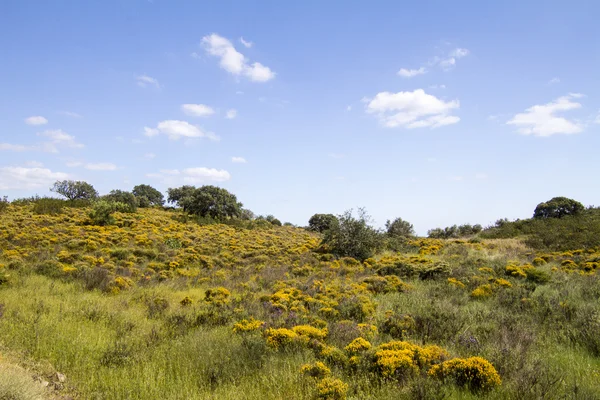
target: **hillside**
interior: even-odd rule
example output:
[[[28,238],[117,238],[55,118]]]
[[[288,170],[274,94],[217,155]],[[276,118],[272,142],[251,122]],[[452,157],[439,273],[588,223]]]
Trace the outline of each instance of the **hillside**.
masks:
[[[600,282],[596,272],[600,264],[600,247],[539,251],[518,239],[409,239],[397,251],[385,250],[363,261],[331,255],[320,248],[321,235],[300,228],[261,225],[251,229],[220,224],[203,225],[183,219],[181,211],[147,207],[134,213],[115,213],[115,225],[91,226],[88,208],[64,207],[58,214],[36,214],[32,204],[10,205],[0,214],[0,357],[22,376],[20,365],[38,382],[45,382],[46,398],[107,399],[459,399],[468,398],[513,399],[600,398]],[[26,384],[34,393],[41,385],[32,381]]]

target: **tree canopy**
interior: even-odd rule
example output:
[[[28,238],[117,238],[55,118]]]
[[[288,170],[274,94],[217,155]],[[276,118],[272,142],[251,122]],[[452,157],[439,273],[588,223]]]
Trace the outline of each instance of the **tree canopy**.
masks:
[[[150,206],[160,206],[164,205],[164,196],[161,192],[149,185],[145,184],[141,184],[134,187],[132,191],[133,195],[138,199],[138,206],[143,208]]]
[[[392,221],[388,220],[385,225],[387,232],[388,236],[393,237],[408,237],[414,235],[414,229],[412,224],[406,221],[401,218],[397,218]]]
[[[92,185],[84,181],[62,180],[64,181],[56,181],[50,189],[51,191],[59,194],[72,201],[77,200],[92,200],[98,197],[98,193]]]
[[[533,218],[561,218],[568,215],[576,215],[582,212],[585,208],[582,203],[572,199],[564,197],[555,197],[548,201],[539,204],[535,207]]]
[[[323,233],[331,228],[333,225],[338,223],[338,219],[335,215],[331,214],[314,214],[309,220],[308,229],[312,231]]]
[[[242,217],[242,203],[238,202],[236,196],[225,189],[210,185],[206,185],[199,188],[191,186],[182,186],[182,187],[168,190],[168,196],[169,202],[175,203],[184,209],[188,213],[204,217],[208,217],[219,220]]]

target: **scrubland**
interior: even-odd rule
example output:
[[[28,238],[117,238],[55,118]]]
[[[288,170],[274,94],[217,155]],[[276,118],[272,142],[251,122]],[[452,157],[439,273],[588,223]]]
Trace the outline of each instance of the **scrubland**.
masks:
[[[66,207],[55,213],[36,212],[34,204],[9,204],[0,215],[0,399],[401,399],[600,399],[600,247],[560,249],[532,247],[527,238],[486,238],[485,234],[466,239],[408,238],[363,260],[332,255],[321,244],[321,235],[297,227],[260,225],[252,228],[222,224],[203,225],[183,219],[181,211],[147,207],[134,213],[115,213],[112,226],[91,225],[86,207]]]

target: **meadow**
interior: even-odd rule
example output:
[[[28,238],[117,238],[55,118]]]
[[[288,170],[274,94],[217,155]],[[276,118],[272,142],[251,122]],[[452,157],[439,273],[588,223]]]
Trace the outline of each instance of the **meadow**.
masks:
[[[464,239],[408,238],[365,259],[335,256],[321,245],[322,235],[302,228],[264,224],[253,226],[211,223],[206,225],[185,217],[182,211],[151,207],[131,213],[114,212],[114,223],[101,227],[90,222],[88,206],[64,207],[56,212],[41,209],[33,202],[7,204],[0,213],[0,399],[479,399],[600,399],[600,306],[600,247],[557,249],[532,245],[530,238],[500,234],[492,230]]]

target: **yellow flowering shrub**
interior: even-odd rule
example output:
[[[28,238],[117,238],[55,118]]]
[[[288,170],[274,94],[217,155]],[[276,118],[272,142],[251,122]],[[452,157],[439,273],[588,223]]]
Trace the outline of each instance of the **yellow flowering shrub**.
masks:
[[[326,338],[328,333],[327,328],[320,329],[309,325],[301,325],[292,327],[292,331],[302,338],[310,339],[323,340]]]
[[[303,364],[300,371],[305,375],[315,378],[321,379],[326,377],[330,375],[332,371],[322,362],[318,361],[313,364]]]
[[[281,328],[277,329],[273,328],[270,328],[265,331],[266,343],[271,347],[278,350],[290,345],[295,342],[298,336],[295,332],[289,329],[285,328]]]
[[[347,395],[348,385],[342,381],[334,378],[326,377],[319,382],[317,386],[317,398],[324,400],[345,400]]]
[[[471,297],[475,299],[481,299],[489,297],[493,294],[493,288],[491,284],[487,284],[479,286],[471,292]]]
[[[221,287],[210,289],[205,292],[205,301],[211,304],[218,305],[224,305],[230,302],[230,293],[228,289]],[[165,270],[160,272],[166,272]]]
[[[351,342],[345,347],[345,350],[350,353],[357,353],[368,350],[372,347],[370,342],[361,337],[355,339]]]
[[[465,284],[459,280],[455,278],[448,278],[447,281],[450,285],[460,288],[464,288],[465,286]]]
[[[257,320],[251,317],[251,318],[242,320],[234,324],[232,330],[236,333],[240,333],[256,331],[258,330],[265,324],[264,321]]]
[[[450,360],[444,362],[431,368],[428,373],[431,376],[439,379],[452,381],[459,386],[464,386],[475,391],[486,391],[501,385],[501,379],[496,370],[490,362],[480,357],[472,357],[465,359],[457,358]]]

